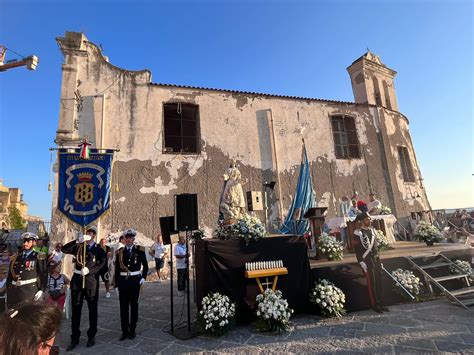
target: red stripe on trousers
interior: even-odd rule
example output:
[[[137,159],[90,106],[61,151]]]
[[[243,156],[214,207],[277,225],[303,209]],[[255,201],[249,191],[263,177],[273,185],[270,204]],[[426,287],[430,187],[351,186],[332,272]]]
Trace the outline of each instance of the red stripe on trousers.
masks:
[[[368,272],[366,272],[365,275],[367,280],[367,284],[369,296],[371,303],[372,307],[376,306],[375,305],[375,301],[374,299],[373,290],[371,285],[370,278]]]

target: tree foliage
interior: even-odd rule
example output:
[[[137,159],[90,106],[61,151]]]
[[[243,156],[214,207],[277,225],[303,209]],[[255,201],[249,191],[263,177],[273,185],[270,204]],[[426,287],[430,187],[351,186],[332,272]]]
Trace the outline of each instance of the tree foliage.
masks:
[[[18,208],[14,207],[10,207],[9,209],[9,213],[10,227],[13,229],[25,229],[26,227],[26,220],[22,217],[20,212]]]

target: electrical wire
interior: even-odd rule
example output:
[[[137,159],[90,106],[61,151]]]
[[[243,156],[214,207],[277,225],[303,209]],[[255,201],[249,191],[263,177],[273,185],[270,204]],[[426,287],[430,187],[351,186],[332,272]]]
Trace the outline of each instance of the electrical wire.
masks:
[[[7,50],[17,55],[22,58],[24,58],[26,57],[22,55],[9,48],[5,47],[4,46],[5,50]]]

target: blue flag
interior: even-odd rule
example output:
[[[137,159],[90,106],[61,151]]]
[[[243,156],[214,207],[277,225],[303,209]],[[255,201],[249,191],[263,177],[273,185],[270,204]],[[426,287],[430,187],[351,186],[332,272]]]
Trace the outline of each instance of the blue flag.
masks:
[[[303,216],[310,207],[315,207],[315,195],[311,176],[310,167],[305,147],[303,144],[302,160],[300,168],[299,177],[296,189],[296,192],[286,218],[283,224],[280,228],[280,233],[285,234],[293,234],[302,235],[309,230],[309,224],[307,220],[303,220]]]
[[[110,194],[113,151],[108,151],[105,153],[98,153],[97,150],[92,150],[88,159],[81,158],[78,150],[74,153],[61,149],[59,153],[58,205],[58,210],[64,214],[72,221],[84,227],[90,224],[102,215],[110,206]]]

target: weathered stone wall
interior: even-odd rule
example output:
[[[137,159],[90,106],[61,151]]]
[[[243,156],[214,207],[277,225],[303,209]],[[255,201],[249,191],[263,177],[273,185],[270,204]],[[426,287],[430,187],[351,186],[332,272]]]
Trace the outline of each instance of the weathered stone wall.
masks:
[[[97,147],[118,148],[113,175],[114,183],[119,189],[112,192],[112,210],[101,220],[102,233],[132,226],[149,238],[159,230],[159,217],[174,214],[174,194],[189,192],[198,193],[200,225],[212,230],[218,218],[218,203],[223,185],[222,175],[229,165],[230,159],[236,159],[243,176],[250,180],[243,190],[262,190],[262,181],[278,180],[276,188],[269,196],[270,207],[269,218],[273,226],[278,226],[290,205],[297,181],[302,148],[300,129],[305,126],[304,136],[318,203],[329,207],[329,217],[337,213],[340,198],[357,190],[363,199],[368,199],[369,190],[375,191],[383,202],[395,210],[402,218],[412,210],[420,209],[421,205],[406,205],[407,192],[398,161],[397,145],[408,146],[417,177],[419,173],[405,117],[397,112],[381,109],[374,106],[332,101],[278,97],[269,95],[151,84],[151,75],[148,71],[130,72],[116,67],[107,62],[96,46],[85,40],[73,43],[62,40],[66,63],[75,63],[74,67],[68,66],[68,75],[63,75],[63,93],[57,142],[67,145],[85,135],[91,136]],[[191,103],[199,106],[200,153],[187,155],[163,153],[163,104],[169,102]],[[361,159],[336,159],[330,117],[340,113],[354,116],[361,150]],[[59,235],[67,234],[64,219],[56,215],[53,221],[53,228]],[[68,95],[80,92],[80,99],[70,103],[72,97],[64,97],[64,87],[68,87]],[[420,201],[423,207],[428,204],[424,193]],[[279,198],[284,211],[281,216]],[[69,133],[63,127],[73,127]]]

